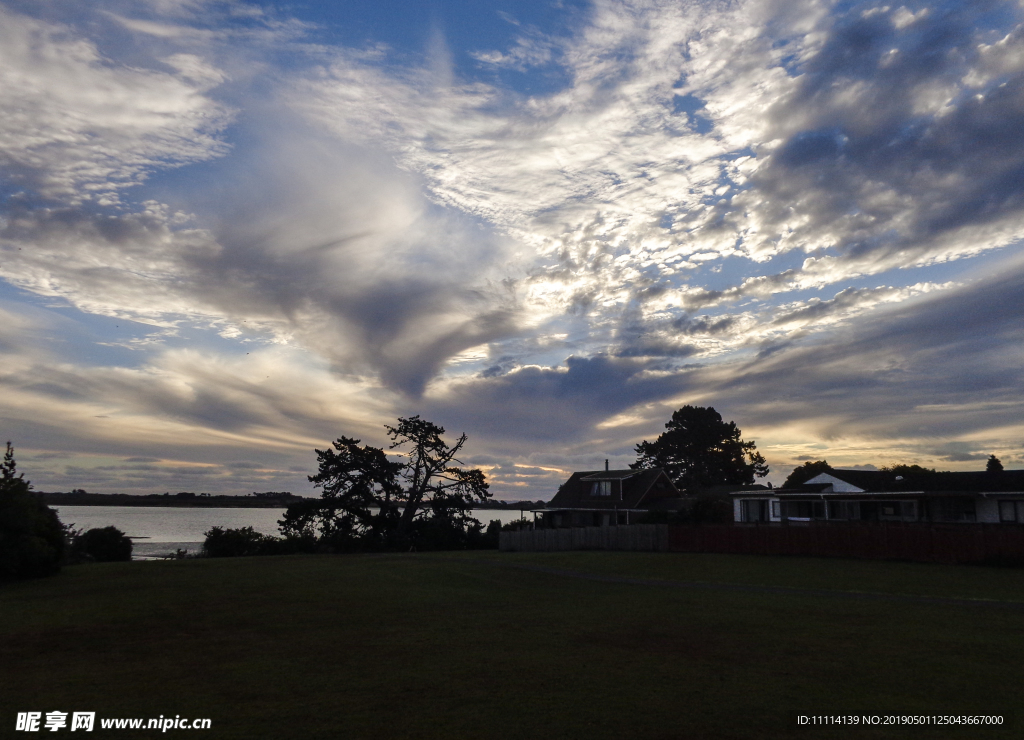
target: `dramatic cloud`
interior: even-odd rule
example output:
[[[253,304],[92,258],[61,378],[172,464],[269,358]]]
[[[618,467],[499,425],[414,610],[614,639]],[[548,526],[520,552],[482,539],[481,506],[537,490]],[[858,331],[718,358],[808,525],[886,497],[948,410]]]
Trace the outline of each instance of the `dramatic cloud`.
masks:
[[[571,468],[630,462],[634,443],[656,435],[673,408],[683,403],[713,404],[766,450],[780,480],[801,459],[868,465],[902,460],[971,466],[994,450],[1012,461],[1020,448],[1020,266],[1014,253],[1024,230],[1024,14],[1015,3],[692,2],[601,0],[551,19],[501,16],[469,46],[441,19],[414,44],[382,24],[358,40],[332,33],[336,20],[245,2],[112,0],[80,7],[12,2],[0,6],[0,277],[0,415],[47,487],[79,477],[101,487],[171,488],[174,475],[229,489],[246,477],[300,486],[310,447],[345,432],[381,444],[383,422],[415,412],[472,435],[473,458],[490,472],[500,495],[540,498]]]
[[[225,80],[221,72],[195,55],[180,52],[160,60],[164,71],[109,64],[95,44],[81,37],[67,26],[39,21],[0,7],[0,104],[5,112],[0,127],[0,165],[12,185],[32,188],[43,196],[76,202],[92,198],[105,206],[118,202],[120,189],[140,182],[155,167],[177,166],[218,156],[227,150],[217,135],[230,121],[230,109],[203,94]]]
[[[790,341],[784,346],[767,346],[756,359],[737,367],[701,369],[699,385],[705,398],[717,398],[746,409],[751,421],[764,429],[773,423],[802,425],[818,438],[832,440],[855,439],[872,440],[878,448],[899,440],[898,455],[909,449],[945,460],[977,459],[982,450],[1010,452],[1021,445],[1024,429],[1020,422],[1022,371],[1020,343],[1024,304],[1024,264],[1017,258],[1001,265],[1000,274],[940,295],[923,297],[879,311],[873,319],[808,341]],[[962,457],[968,447],[974,455]]]

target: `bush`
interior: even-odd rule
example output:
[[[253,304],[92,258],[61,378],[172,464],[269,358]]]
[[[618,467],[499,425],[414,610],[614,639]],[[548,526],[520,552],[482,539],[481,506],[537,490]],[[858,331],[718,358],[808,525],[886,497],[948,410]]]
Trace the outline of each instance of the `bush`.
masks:
[[[80,554],[82,560],[96,562],[130,561],[133,547],[131,540],[116,527],[110,526],[103,528],[94,528],[74,537],[72,548],[75,553]]]
[[[490,520],[486,528],[478,524],[469,528],[466,546],[467,549],[497,549],[499,541],[499,532],[501,528],[500,520]]]
[[[24,480],[23,474],[17,474],[12,445],[8,442],[3,462],[0,466],[0,581],[47,576],[58,572],[64,552],[65,540],[64,529],[55,511],[44,504],[31,490],[29,482]]]
[[[277,539],[255,531],[252,526],[235,529],[226,529],[216,526],[205,533],[206,537],[203,548],[205,554],[209,557],[223,557],[246,556],[264,554],[268,548],[267,540]]]
[[[312,536],[295,536],[277,537],[260,533],[250,526],[236,529],[226,529],[215,526],[205,533],[203,552],[206,557],[229,557],[288,554],[319,551],[320,546]]]

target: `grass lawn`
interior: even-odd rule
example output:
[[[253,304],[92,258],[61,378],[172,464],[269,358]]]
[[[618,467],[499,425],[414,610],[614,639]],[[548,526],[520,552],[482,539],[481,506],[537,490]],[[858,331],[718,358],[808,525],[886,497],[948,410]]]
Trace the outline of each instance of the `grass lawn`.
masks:
[[[13,732],[17,711],[96,711],[98,717],[210,717],[213,730],[167,732],[211,738],[902,738],[1021,737],[1024,725],[1017,713],[1024,685],[1024,573],[1018,570],[842,560],[650,553],[484,553],[368,556],[304,556],[90,565],[68,568],[55,578],[0,586],[0,736],[40,736]],[[797,727],[795,715],[853,714],[1002,714],[1008,723],[1001,727]],[[110,731],[114,737],[155,737],[160,731]],[[681,585],[693,583],[737,585],[728,589]]]

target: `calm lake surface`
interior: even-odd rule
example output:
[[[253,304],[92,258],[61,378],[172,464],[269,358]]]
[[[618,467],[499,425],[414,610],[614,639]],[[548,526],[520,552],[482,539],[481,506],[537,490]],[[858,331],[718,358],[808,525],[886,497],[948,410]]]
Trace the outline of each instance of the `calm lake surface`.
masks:
[[[54,506],[62,522],[83,530],[114,526],[133,539],[133,557],[140,559],[165,556],[181,548],[192,554],[200,549],[205,538],[204,533],[213,527],[238,528],[250,526],[264,534],[279,535],[277,522],[283,517],[284,508],[178,508],[172,507],[70,506]],[[519,510],[482,510],[473,510],[472,515],[485,525],[492,520],[500,520],[503,524],[519,519]],[[526,512],[526,517],[532,520],[532,513]]]

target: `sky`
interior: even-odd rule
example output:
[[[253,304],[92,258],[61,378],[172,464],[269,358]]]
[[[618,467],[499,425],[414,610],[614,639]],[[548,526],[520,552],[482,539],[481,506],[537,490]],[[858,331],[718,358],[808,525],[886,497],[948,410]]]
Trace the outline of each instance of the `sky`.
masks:
[[[825,459],[837,468],[916,463],[945,470],[979,470],[993,453],[1009,468],[1024,467],[1024,11],[1016,2],[879,3],[757,0],[726,2],[579,0],[282,3],[202,0],[0,1],[0,430],[36,489],[131,493],[288,491],[311,496],[317,449],[343,435],[386,446],[385,423],[417,414],[468,438],[462,462],[485,470],[496,499],[547,499],[573,470],[626,467],[681,405],[713,406],[766,456],[775,485],[803,461]]]

